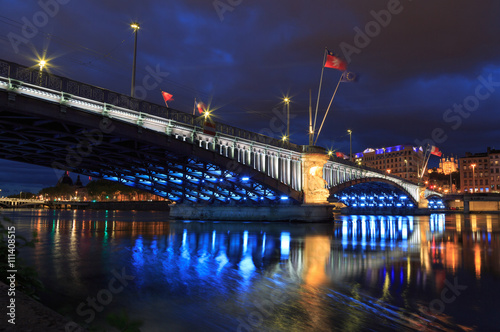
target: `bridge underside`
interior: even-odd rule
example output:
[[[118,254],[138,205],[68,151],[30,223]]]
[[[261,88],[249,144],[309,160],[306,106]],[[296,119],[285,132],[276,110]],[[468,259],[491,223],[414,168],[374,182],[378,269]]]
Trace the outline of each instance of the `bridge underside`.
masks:
[[[65,108],[58,104],[52,104],[5,92],[0,92],[0,158],[58,169],[62,169],[93,177],[111,180],[144,190],[177,202],[210,203],[250,202],[261,203],[273,203],[283,201],[298,202],[302,200],[301,193],[293,190],[288,186],[257,171],[251,167],[237,163],[233,160],[171,136],[146,129],[120,121],[99,116],[75,109]]]
[[[375,179],[363,179],[362,181],[358,180],[349,182],[331,189],[331,196],[338,201],[343,203],[348,207],[360,209],[376,209],[378,210],[398,208],[416,208],[418,205],[409,193],[404,190],[393,183],[385,182]]]

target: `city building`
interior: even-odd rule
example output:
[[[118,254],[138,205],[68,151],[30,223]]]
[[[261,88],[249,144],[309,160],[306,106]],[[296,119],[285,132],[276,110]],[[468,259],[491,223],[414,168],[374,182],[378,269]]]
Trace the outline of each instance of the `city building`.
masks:
[[[458,170],[458,161],[455,157],[452,157],[448,158],[444,158],[440,159],[439,167],[436,170],[437,173],[442,173],[446,175],[449,175],[450,173],[457,172]]]
[[[464,192],[488,193],[489,192],[500,193],[500,150],[495,150],[488,147],[486,153],[474,153],[474,154],[467,152],[465,157],[460,158],[460,170],[461,186]]]
[[[354,160],[359,164],[377,169],[385,172],[408,180],[417,183],[419,180],[419,169],[422,168],[424,161],[424,154],[422,148],[409,145],[399,145],[391,147],[374,149],[369,148],[360,153],[354,154]]]

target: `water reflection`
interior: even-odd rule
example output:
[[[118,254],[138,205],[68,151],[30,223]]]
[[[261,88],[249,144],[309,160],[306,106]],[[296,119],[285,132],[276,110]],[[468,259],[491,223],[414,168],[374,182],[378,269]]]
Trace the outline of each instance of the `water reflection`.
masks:
[[[58,292],[42,299],[48,303],[71,303],[71,307],[106,285],[111,268],[125,267],[136,279],[111,307],[125,306],[147,322],[148,330],[154,331],[168,323],[183,329],[235,330],[241,319],[248,323],[247,315],[268,298],[271,290],[277,289],[289,299],[276,307],[279,317],[263,319],[258,329],[332,330],[331,324],[335,321],[335,330],[386,327],[390,329],[421,329],[423,309],[441,294],[446,285],[456,277],[469,288],[452,303],[446,305],[443,315],[431,320],[434,327],[444,328],[450,324],[488,327],[500,323],[493,313],[500,310],[500,304],[485,304],[490,294],[500,291],[498,280],[500,276],[500,224],[498,215],[452,215],[436,214],[425,217],[399,216],[344,216],[335,223],[320,224],[242,223],[202,223],[166,222],[165,216],[114,212],[95,214],[79,211],[33,211],[13,214],[23,231],[37,230],[40,240],[34,255],[28,256],[50,288],[53,280],[58,280]]]

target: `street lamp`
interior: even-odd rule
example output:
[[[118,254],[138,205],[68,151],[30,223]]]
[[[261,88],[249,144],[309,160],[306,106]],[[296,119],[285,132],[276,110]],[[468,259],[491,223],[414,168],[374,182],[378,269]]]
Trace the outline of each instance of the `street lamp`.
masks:
[[[408,162],[406,158],[404,160],[406,168],[406,178],[408,181]]]
[[[475,185],[476,187],[475,180],[475,170],[476,164],[471,164],[471,166],[473,170],[473,193],[475,193]]]
[[[38,64],[40,69],[41,72],[47,63],[45,60],[40,60]]]
[[[139,23],[135,22],[134,22],[130,24],[130,26],[134,31],[135,36],[134,45],[133,65],[132,72],[131,92],[131,97],[135,97],[135,83],[136,67],[136,63],[137,43],[137,32],[140,28],[140,27]]]
[[[43,70],[44,68],[47,64],[46,60],[41,59],[38,63],[39,67],[39,76],[38,74],[39,83],[37,84],[42,85],[42,76]]]
[[[286,96],[283,100],[286,106],[287,112],[287,129],[286,136],[289,137],[290,137],[289,129],[290,125],[290,120],[289,105],[290,99],[287,97]]]
[[[349,158],[351,162],[352,160],[352,130],[348,129],[350,130],[347,130],[348,135],[349,133],[350,139],[350,151]]]

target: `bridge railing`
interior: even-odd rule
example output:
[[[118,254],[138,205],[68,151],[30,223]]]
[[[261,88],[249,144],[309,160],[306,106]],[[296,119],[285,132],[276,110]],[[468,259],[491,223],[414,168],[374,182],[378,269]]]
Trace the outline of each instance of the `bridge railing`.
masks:
[[[357,163],[333,156],[329,159],[329,161],[345,165],[350,167],[355,168],[366,171],[368,171],[382,175],[388,178],[391,178],[397,180],[402,180],[413,183],[413,184],[417,185],[417,184],[413,182],[385,172],[377,169],[362,165],[357,164]]]
[[[76,81],[60,76],[39,71],[37,66],[31,67],[27,67],[8,61],[0,60],[0,76],[31,84],[40,86],[48,89],[66,93],[70,95],[92,100],[156,116],[175,121],[192,126],[203,126],[203,119],[197,116],[153,103],[125,95],[106,89]],[[301,146],[293,143],[288,143],[284,146],[283,142],[278,139],[221,123],[216,123],[216,132],[268,145],[291,150],[301,152]]]

